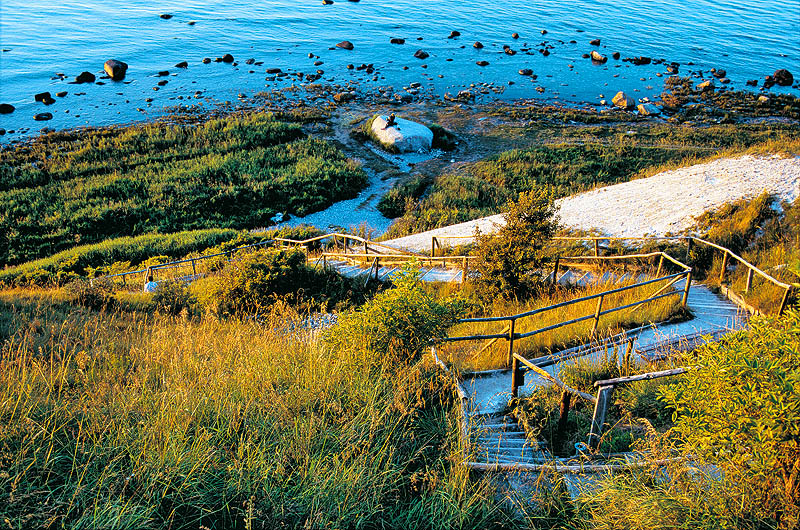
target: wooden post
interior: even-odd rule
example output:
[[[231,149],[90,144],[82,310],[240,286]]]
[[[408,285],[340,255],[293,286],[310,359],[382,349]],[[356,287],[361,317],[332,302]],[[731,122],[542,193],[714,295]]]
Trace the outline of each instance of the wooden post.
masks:
[[[656,273],[655,277],[657,278],[660,277],[663,266],[664,258],[663,254],[662,254],[659,259]]]
[[[685,261],[684,259],[685,264],[689,265],[690,255],[693,243],[693,239],[690,237],[688,238],[687,239],[687,248],[686,252]]]
[[[565,391],[563,391],[561,396],[560,413],[558,424],[557,423],[556,439],[559,443],[562,440],[565,432],[568,420],[568,415],[570,407],[572,393]]]
[[[778,314],[780,316],[782,316],[786,308],[791,290],[793,289],[790,285],[789,287],[787,287],[783,295],[780,306]]]
[[[752,285],[753,275],[754,273],[752,268],[748,267],[748,272],[747,276],[745,289],[744,291],[746,294],[750,292]]]
[[[376,257],[375,260],[375,280],[377,281],[379,278],[379,270],[380,266],[379,257]]]
[[[560,261],[560,256],[556,256],[555,263],[554,262],[553,277],[552,282],[554,285],[557,283]]]
[[[604,299],[604,295],[601,295],[598,300],[594,317],[592,332],[591,333],[593,337],[596,334],[599,322],[603,299]]]
[[[509,341],[508,348],[508,355],[507,366],[511,367],[513,360],[514,333],[515,329],[515,321],[516,320],[512,319],[509,326],[509,330],[508,341]]]
[[[691,269],[689,269],[686,276],[685,283],[684,291],[683,292],[681,304],[685,308],[687,307],[689,292],[690,287],[692,278],[692,273]]]
[[[194,259],[191,260],[191,261],[193,272],[193,276],[195,276],[197,275],[196,268],[196,263]]]
[[[431,238],[431,257],[435,257],[436,243],[436,238],[437,237],[433,236]]]
[[[368,247],[367,242],[365,239],[363,243],[364,249],[364,253],[365,255],[368,254]]]
[[[464,284],[466,283],[468,271],[468,260],[466,256],[462,258],[462,276],[461,283]]]
[[[626,351],[623,358],[623,366],[625,370],[627,376],[630,365],[631,360],[631,356],[633,349],[634,338],[630,338],[628,342],[626,347]]]
[[[725,276],[727,267],[728,259],[728,253],[727,251],[723,253],[722,267],[721,268],[719,280],[721,284],[722,282],[723,284]]]
[[[599,257],[599,241],[596,237],[594,240],[594,249],[595,257]]]
[[[590,448],[594,450],[598,448],[601,438],[607,412],[610,400],[611,393],[615,387],[611,386],[603,386],[598,389],[597,399],[592,420],[591,429],[588,438],[588,444]]]
[[[323,261],[323,270],[327,270],[327,258],[325,254],[323,252],[323,257],[322,255]]]

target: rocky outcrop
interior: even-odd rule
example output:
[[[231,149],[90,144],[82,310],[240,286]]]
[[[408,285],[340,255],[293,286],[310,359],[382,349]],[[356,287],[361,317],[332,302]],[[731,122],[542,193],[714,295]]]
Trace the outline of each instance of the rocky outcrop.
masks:
[[[433,139],[433,132],[425,125],[401,118],[395,118],[394,125],[387,125],[389,117],[380,115],[374,118],[371,127],[371,134],[379,143],[389,150],[399,152],[417,152],[421,150],[430,150]]]
[[[660,115],[661,111],[659,107],[651,103],[644,103],[637,106],[638,113],[645,116],[654,115]]]
[[[124,79],[128,68],[128,64],[124,62],[114,59],[108,59],[104,64],[104,70],[109,77],[113,80],[116,81]]]
[[[696,88],[701,91],[713,90],[715,87],[714,83],[710,80],[706,80],[706,81],[699,83]]]
[[[624,92],[620,91],[613,97],[612,102],[614,106],[624,109],[632,109],[635,105],[635,101],[626,94]]]

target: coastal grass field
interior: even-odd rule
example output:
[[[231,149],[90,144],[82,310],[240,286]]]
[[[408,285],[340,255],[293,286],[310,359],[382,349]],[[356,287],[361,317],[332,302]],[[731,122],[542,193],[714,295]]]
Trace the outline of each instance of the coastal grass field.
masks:
[[[354,197],[368,182],[364,170],[330,143],[306,136],[298,124],[282,121],[269,114],[252,113],[245,115],[233,115],[196,125],[158,123],[44,135],[29,143],[0,150],[0,267],[46,257],[78,245],[101,242],[109,238],[202,229],[242,229],[268,226],[276,213],[300,215],[320,210],[339,200]]]

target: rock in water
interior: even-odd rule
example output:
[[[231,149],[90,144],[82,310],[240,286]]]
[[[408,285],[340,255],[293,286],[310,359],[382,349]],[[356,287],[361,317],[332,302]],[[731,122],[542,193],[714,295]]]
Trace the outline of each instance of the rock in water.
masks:
[[[33,119],[37,121],[47,121],[52,119],[53,115],[48,112],[44,112],[46,113],[41,113],[34,115]]]
[[[596,39],[594,39],[590,40],[589,44],[595,46],[599,46],[601,42],[602,41],[598,38]]]
[[[608,58],[604,55],[598,52],[593,50],[590,55],[591,58],[593,62],[603,64],[607,62]]]
[[[89,72],[85,71],[76,77],[75,82],[79,84],[82,83],[90,83],[94,82],[96,78],[94,74]]]
[[[625,109],[629,109],[635,107],[635,101],[624,93],[621,91],[616,94],[612,100],[613,105]]]
[[[481,49],[485,46],[479,41],[476,41],[473,45],[474,48],[477,49]]]
[[[701,91],[712,90],[715,88],[714,82],[710,80],[706,80],[706,81],[699,83],[696,87],[696,89]]]
[[[355,92],[342,92],[340,93],[334,94],[333,99],[338,103],[344,103],[352,101],[355,99]]]
[[[227,53],[222,56],[221,61],[229,64],[234,62],[234,58],[231,53]]]
[[[113,59],[108,59],[104,64],[104,71],[110,76],[112,80],[120,80],[124,79],[128,67],[127,63]]]
[[[346,40],[336,44],[336,47],[341,48],[347,50],[353,50],[354,46],[352,42]]]
[[[184,68],[182,69],[188,68],[188,62],[186,61],[182,61],[176,64],[175,65],[176,68]]]
[[[14,112],[15,108],[13,105],[5,103],[1,104],[0,105],[0,114],[9,114]]]
[[[459,31],[455,30],[453,30],[447,38],[450,39],[456,38],[457,37],[461,35],[461,34]]]
[[[421,150],[430,150],[433,139],[433,132],[427,127],[421,124],[408,120],[400,118],[395,118],[395,124],[387,127],[388,117],[379,115],[372,121],[371,131],[374,136],[384,147],[401,152],[417,152]]]
[[[637,109],[640,115],[661,115],[661,110],[655,105],[650,103],[638,104]]]
[[[391,38],[390,41],[391,44],[394,44],[401,45],[405,43],[405,39],[401,38]]]
[[[791,86],[794,81],[793,75],[789,71],[785,69],[779,69],[774,72],[772,77],[777,85],[782,86]]]
[[[428,53],[421,49],[419,49],[414,53],[414,57],[423,60],[429,57]]]

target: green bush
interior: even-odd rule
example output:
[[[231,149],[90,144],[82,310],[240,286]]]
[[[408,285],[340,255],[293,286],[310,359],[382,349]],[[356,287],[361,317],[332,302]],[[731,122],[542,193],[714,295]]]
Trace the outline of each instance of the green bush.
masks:
[[[682,376],[680,381],[662,390],[662,400],[675,409],[675,437],[687,454],[700,461],[719,468],[730,515],[762,522],[770,527],[795,528],[800,522],[800,354],[800,312],[792,310],[782,319],[753,319],[750,328],[728,336],[725,341],[708,344],[698,350],[691,360],[698,368]]]
[[[192,287],[199,301],[206,309],[220,317],[258,315],[280,299],[292,305],[312,309],[325,310],[329,307],[345,305],[352,301],[358,301],[363,294],[354,281],[343,277],[336,273],[309,267],[306,263],[306,255],[302,250],[266,249],[250,253],[227,265],[221,272],[205,281],[199,282]]]
[[[396,218],[404,214],[413,204],[415,200],[420,198],[432,181],[431,177],[422,175],[418,175],[408,180],[397,183],[381,198],[376,207],[382,214],[388,218]]]
[[[466,303],[459,298],[438,299],[426,291],[421,284],[419,271],[408,265],[394,280],[394,287],[378,294],[357,310],[341,316],[338,323],[326,333],[326,342],[333,348],[351,349],[356,348],[373,356],[372,362],[381,365],[405,364],[418,359],[427,351],[432,341],[445,337],[448,330],[463,313]],[[359,342],[352,342],[352,337],[361,337]]]
[[[98,310],[104,310],[113,307],[115,301],[113,297],[113,288],[110,283],[99,281],[91,281],[83,279],[77,279],[67,284],[65,287],[66,292],[73,297],[75,303],[88,308]]]
[[[493,234],[477,236],[475,269],[478,274],[476,284],[478,291],[487,299],[499,297],[511,298],[528,296],[540,282],[537,272],[542,268],[546,260],[544,253],[544,249],[554,235],[557,228],[552,194],[544,189],[521,193],[517,200],[509,203],[505,217],[506,224]]]

